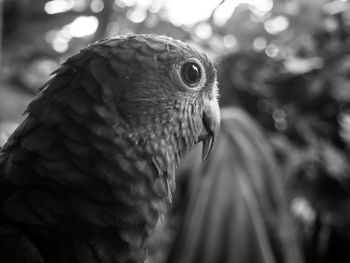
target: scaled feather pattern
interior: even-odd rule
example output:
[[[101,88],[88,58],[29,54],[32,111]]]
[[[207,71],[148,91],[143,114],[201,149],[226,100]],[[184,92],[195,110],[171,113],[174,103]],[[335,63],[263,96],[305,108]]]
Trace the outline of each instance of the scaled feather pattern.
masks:
[[[160,217],[165,211],[175,187],[175,169],[183,158],[197,142],[203,141],[203,157],[207,156],[213,147],[218,129],[220,117],[216,97],[216,73],[212,64],[204,54],[179,41],[164,36],[150,35],[120,36],[94,43],[66,61],[26,109],[27,117],[18,127],[0,152],[0,262],[77,262],[91,263],[100,262],[143,262],[147,255],[147,241]]]

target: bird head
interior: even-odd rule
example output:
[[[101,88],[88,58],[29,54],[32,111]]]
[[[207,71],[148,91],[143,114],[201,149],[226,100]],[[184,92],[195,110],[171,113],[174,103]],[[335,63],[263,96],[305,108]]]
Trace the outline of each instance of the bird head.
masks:
[[[99,64],[92,65],[91,69],[95,79],[101,83],[105,83],[104,91],[123,119],[123,123],[118,119],[116,126],[126,125],[127,136],[137,144],[148,150],[149,154],[155,156],[158,152],[177,163],[196,143],[203,142],[202,158],[206,159],[211,151],[216,140],[220,124],[220,113],[217,98],[217,85],[215,68],[206,55],[177,40],[163,36],[151,35],[137,35],[133,36],[121,37],[98,42],[92,46],[91,50],[102,56],[106,57],[110,72],[102,71],[106,67]]]

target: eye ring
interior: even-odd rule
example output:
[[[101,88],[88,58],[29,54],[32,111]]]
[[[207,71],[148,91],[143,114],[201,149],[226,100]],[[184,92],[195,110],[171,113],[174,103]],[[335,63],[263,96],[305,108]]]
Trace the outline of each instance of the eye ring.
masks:
[[[202,76],[202,70],[199,64],[194,61],[187,61],[189,62],[185,62],[181,67],[180,74],[182,80],[187,86],[192,87],[196,86],[201,80]]]

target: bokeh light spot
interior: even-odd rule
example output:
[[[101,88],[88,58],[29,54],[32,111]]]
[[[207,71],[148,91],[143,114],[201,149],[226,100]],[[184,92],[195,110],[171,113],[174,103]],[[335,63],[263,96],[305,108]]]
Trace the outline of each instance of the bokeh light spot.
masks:
[[[232,35],[230,34],[223,36],[223,43],[226,48],[230,48],[231,49],[237,47],[238,41],[237,43],[237,39]]]
[[[270,57],[275,57],[277,56],[279,52],[279,48],[274,44],[270,44],[266,47],[265,51],[266,55]]]
[[[97,13],[101,12],[103,10],[104,6],[104,2],[101,0],[93,0],[90,4],[90,8],[92,12]]]
[[[264,25],[265,30],[269,33],[272,34],[277,34],[287,29],[289,25],[289,20],[284,16],[277,16],[273,18],[266,21]]]
[[[50,1],[45,4],[44,9],[46,13],[51,15],[54,14],[65,12],[71,9],[74,5],[74,1],[72,0],[52,0],[54,1]]]
[[[69,33],[70,33],[72,37],[83,37],[91,35],[95,33],[97,29],[98,25],[98,20],[96,17],[92,16],[80,16],[75,19],[71,24],[67,25],[68,27]]]
[[[146,10],[138,8],[128,11],[127,16],[130,20],[131,21],[135,23],[140,23],[144,21],[147,17],[147,13]]]
[[[265,49],[267,45],[267,41],[265,37],[259,37],[255,38],[253,42],[253,46],[255,50],[260,51]]]
[[[212,30],[211,26],[207,23],[200,23],[195,27],[194,31],[197,36],[202,39],[208,39],[210,38],[212,34]]]

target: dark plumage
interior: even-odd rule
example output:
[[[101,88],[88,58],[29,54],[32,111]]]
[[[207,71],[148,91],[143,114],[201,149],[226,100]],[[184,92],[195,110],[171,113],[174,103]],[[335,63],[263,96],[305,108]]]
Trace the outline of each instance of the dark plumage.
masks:
[[[219,124],[219,113],[216,97],[216,74],[213,66],[206,56],[183,43],[166,37],[151,35],[138,35],[103,40],[89,46],[67,60],[28,107],[27,116],[7,142],[0,154],[0,201],[2,207],[0,217],[0,262],[143,262],[147,254],[146,241],[171,199],[171,194],[175,186],[174,172],[182,157],[199,141],[204,141],[203,157],[207,156],[212,147]]]

